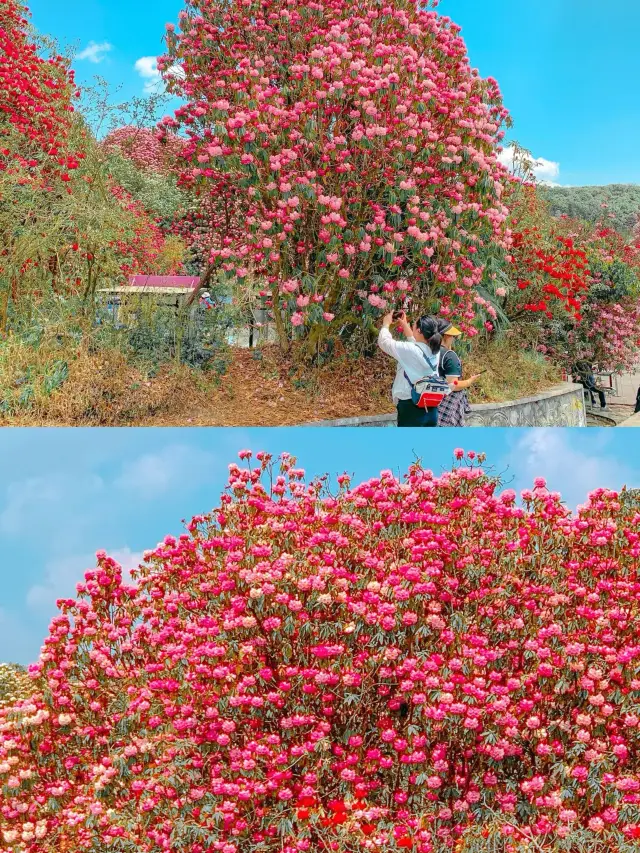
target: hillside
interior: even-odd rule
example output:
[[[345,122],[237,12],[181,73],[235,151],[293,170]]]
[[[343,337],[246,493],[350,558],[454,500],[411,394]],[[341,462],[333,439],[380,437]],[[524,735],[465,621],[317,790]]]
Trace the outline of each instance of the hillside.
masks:
[[[605,186],[565,187],[539,187],[540,195],[550,202],[552,215],[560,215],[564,214],[591,222],[596,222],[607,212],[614,216],[609,221],[616,229],[626,233],[632,230],[640,214],[640,185],[628,184],[614,184]],[[603,211],[602,204],[608,205],[608,211]]]

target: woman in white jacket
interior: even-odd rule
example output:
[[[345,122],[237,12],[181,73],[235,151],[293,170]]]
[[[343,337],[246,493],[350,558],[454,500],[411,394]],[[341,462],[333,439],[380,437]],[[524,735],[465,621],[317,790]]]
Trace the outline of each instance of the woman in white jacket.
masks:
[[[396,360],[398,366],[392,389],[393,400],[398,412],[398,427],[436,427],[438,423],[438,407],[423,409],[415,405],[411,398],[411,386],[426,376],[438,373],[442,341],[442,337],[438,330],[438,322],[435,317],[424,315],[417,320],[412,328],[404,313],[396,315],[389,313],[384,317],[378,340],[379,349]],[[390,327],[396,318],[403,331],[406,341],[396,341],[391,334]]]

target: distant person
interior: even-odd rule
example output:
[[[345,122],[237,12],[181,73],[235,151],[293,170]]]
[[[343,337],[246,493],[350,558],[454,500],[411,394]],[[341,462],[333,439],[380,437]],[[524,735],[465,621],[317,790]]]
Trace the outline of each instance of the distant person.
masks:
[[[593,371],[593,365],[589,362],[585,360],[580,360],[575,364],[574,371],[574,380],[580,384],[588,391],[592,407],[595,407],[595,395],[597,394],[599,398],[601,410],[608,410],[606,396],[605,392],[596,384],[595,377]]]
[[[427,376],[433,376],[435,380],[440,381],[439,372],[442,338],[438,330],[438,322],[435,317],[424,315],[417,320],[413,327],[409,323],[404,312],[390,313],[384,317],[378,340],[379,348],[397,362],[397,370],[392,389],[393,401],[398,411],[398,427],[438,427],[438,407],[421,408],[413,402],[412,396],[416,383]],[[395,320],[399,323],[405,337],[405,341],[395,341],[389,328]]]
[[[637,392],[635,408],[634,413],[636,414],[640,413],[640,387],[639,387]]]
[[[208,310],[214,307],[214,304],[208,291],[204,291],[200,297],[199,304],[207,310]]]
[[[466,416],[472,411],[468,398],[467,389],[477,381],[480,375],[475,375],[466,380],[462,379],[462,364],[460,359],[453,349],[453,345],[462,333],[447,320],[441,319],[438,321],[442,342],[443,354],[440,360],[439,371],[441,377],[446,379],[452,387],[452,393],[443,399],[438,409],[438,427],[466,427]]]

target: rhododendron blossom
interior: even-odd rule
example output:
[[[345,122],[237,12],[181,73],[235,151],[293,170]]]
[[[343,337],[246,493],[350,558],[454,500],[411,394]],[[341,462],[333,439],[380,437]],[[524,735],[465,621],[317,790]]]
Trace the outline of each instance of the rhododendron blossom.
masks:
[[[565,369],[582,358],[596,364],[603,370],[629,371],[637,364],[640,347],[640,313],[638,307],[640,288],[640,248],[601,223],[595,226],[566,217],[554,218],[549,215],[546,205],[530,184],[516,188],[514,183],[509,200],[513,230],[511,246],[511,277],[516,285],[506,297],[502,307],[514,324],[538,328],[541,352],[561,363]]]
[[[124,581],[120,565],[102,553],[73,598],[63,600],[33,671],[34,696],[0,712],[0,852],[5,853],[90,849],[240,853],[261,851],[414,849],[425,853],[452,848],[465,831],[500,815],[506,835],[549,844],[578,828],[615,844],[638,837],[640,826],[640,650],[638,631],[640,512],[622,495],[599,488],[573,515],[539,478],[519,503],[513,490],[503,491],[467,454],[440,478],[414,464],[402,480],[387,471],[357,486],[341,475],[338,494],[328,493],[325,479],[308,483],[287,453],[275,470],[268,455],[242,451],[243,466],[231,465],[229,487],[213,514],[195,517],[180,537],[169,537],[147,554],[132,583]]]
[[[482,80],[470,66],[459,28],[427,5],[398,0],[377,6],[332,0],[297,5],[283,0],[253,0],[228,6],[209,0],[190,0],[180,16],[179,29],[167,28],[168,55],[158,60],[170,89],[188,102],[163,123],[168,130],[183,128],[187,134],[188,176],[203,192],[223,190],[243,228],[238,235],[213,247],[210,260],[232,276],[241,278],[251,272],[263,278],[282,344],[286,347],[293,333],[288,319],[293,315],[307,333],[333,322],[336,329],[405,301],[409,294],[416,309],[445,309],[467,330],[475,333],[473,295],[484,274],[478,251],[489,242],[501,242],[507,211],[501,200],[505,172],[496,159],[506,113],[495,80]],[[281,285],[293,278],[304,295],[319,296],[301,314]],[[365,297],[383,288],[386,296],[373,303]]]
[[[72,100],[75,93],[74,79],[66,61],[59,55],[44,57],[40,55],[29,28],[26,7],[17,0],[0,0],[0,170],[20,171],[23,181],[42,180],[41,168],[45,166],[50,180],[53,175],[67,182],[70,172],[79,166],[77,156],[67,150],[66,145],[73,108]]]
[[[105,137],[103,144],[105,149],[118,151],[132,161],[140,168],[161,173],[169,173],[176,170],[178,158],[182,155],[183,142],[179,137],[142,127],[123,126],[112,131]]]

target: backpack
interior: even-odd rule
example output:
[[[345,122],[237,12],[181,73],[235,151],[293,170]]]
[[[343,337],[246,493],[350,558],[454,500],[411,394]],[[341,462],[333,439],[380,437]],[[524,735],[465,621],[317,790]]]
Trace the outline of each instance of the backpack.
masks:
[[[442,350],[436,359],[435,364],[424,351],[421,347],[418,347],[432,373],[420,379],[416,383],[412,383],[405,370],[404,375],[411,388],[411,400],[419,408],[425,409],[437,407],[445,397],[451,393],[451,388],[446,380],[440,377],[438,371]]]

